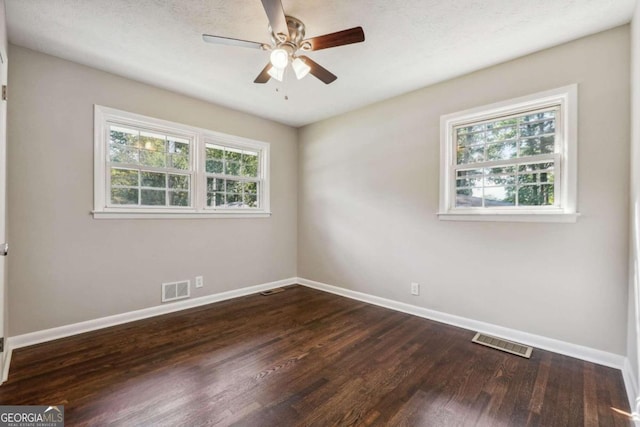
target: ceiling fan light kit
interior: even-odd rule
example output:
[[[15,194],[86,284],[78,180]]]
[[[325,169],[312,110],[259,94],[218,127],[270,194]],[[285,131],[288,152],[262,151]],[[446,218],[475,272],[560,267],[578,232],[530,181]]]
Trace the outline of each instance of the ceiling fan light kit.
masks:
[[[286,69],[290,63],[297,79],[301,79],[310,73],[327,85],[338,79],[335,75],[306,56],[297,54],[298,51],[312,51],[361,42],[365,40],[364,33],[362,27],[357,27],[308,39],[304,39],[306,31],[304,23],[293,17],[285,15],[282,5],[281,0],[261,0],[269,21],[269,31],[271,36],[272,44],[268,44],[205,34],[203,34],[204,42],[252,48],[271,51],[269,62],[253,82],[262,84],[266,83],[272,78],[279,81],[283,80]]]
[[[283,69],[288,65],[289,61],[289,57],[290,53],[283,48],[277,48],[272,50],[270,57],[271,64],[276,68]]]

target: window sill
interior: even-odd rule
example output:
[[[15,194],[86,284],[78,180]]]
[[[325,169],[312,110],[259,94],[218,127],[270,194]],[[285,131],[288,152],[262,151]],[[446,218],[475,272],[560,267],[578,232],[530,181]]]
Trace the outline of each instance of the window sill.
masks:
[[[450,212],[446,213],[437,213],[439,220],[452,221],[478,221],[501,222],[539,222],[562,223],[576,223],[580,213],[544,212],[521,212],[517,213],[511,212],[490,212],[486,213],[482,212]]]
[[[205,212],[139,212],[97,211],[92,211],[93,219],[200,219],[223,218],[267,218],[271,216],[271,212],[259,211],[261,212],[213,212],[209,211]]]

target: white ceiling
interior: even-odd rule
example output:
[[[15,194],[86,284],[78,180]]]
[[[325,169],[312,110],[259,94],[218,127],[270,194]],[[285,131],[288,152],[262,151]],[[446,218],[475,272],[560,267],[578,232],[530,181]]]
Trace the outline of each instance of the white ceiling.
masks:
[[[284,84],[272,80],[265,85],[254,84],[253,80],[268,62],[268,52],[238,47],[206,44],[200,35],[204,33],[269,43],[268,22],[260,0],[6,0],[9,39],[12,43],[103,70],[294,126],[301,126],[381,100],[577,38],[630,22],[636,0],[326,0],[320,1],[282,0],[286,14],[300,18],[307,26],[307,38],[362,25],[366,42],[309,53],[310,57],[338,76],[334,83],[326,85],[310,75],[298,82],[292,75]]]

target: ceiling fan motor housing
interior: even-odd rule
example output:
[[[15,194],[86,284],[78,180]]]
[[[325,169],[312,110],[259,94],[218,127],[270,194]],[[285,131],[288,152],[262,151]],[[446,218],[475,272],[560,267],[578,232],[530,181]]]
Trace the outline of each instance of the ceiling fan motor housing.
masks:
[[[297,18],[289,16],[285,16],[289,33],[288,35],[280,33],[278,34],[274,33],[273,29],[269,25],[269,33],[270,31],[272,41],[275,47],[284,48],[292,54],[296,52],[299,49],[308,50],[303,47],[309,43],[302,43],[305,36],[305,24]]]

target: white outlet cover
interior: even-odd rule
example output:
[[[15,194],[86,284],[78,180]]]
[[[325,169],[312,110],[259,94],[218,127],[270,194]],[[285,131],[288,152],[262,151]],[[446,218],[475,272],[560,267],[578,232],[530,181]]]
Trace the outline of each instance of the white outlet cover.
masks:
[[[412,282],[411,285],[411,294],[414,295],[419,295],[420,290],[419,285],[418,283]]]
[[[203,286],[203,276],[197,276],[195,279],[195,287],[198,288],[202,288]]]

